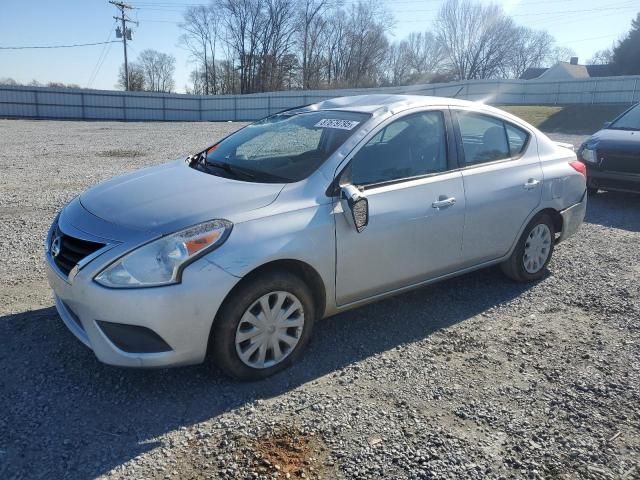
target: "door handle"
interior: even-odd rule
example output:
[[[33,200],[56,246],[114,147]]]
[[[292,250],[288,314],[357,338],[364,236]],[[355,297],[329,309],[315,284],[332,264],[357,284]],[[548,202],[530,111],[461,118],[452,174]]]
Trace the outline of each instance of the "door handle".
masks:
[[[540,182],[539,180],[532,178],[531,178],[522,186],[527,190],[535,189]]]
[[[440,196],[438,200],[433,202],[432,204],[432,208],[438,209],[442,208],[446,208],[455,205],[456,201],[456,197],[452,197]]]

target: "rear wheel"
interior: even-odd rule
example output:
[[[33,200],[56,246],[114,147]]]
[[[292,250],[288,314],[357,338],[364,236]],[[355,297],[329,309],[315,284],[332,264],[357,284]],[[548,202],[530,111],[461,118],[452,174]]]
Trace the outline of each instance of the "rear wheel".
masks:
[[[313,297],[307,286],[296,276],[287,272],[269,272],[249,280],[232,293],[222,306],[213,327],[211,346],[212,359],[226,374],[242,380],[255,380],[265,378],[286,368],[300,356],[311,335],[315,318]]]
[[[504,273],[509,277],[520,282],[526,282],[538,280],[544,276],[548,264],[551,259],[553,253],[555,240],[555,231],[554,224],[550,216],[546,214],[542,214],[537,216],[528,224],[511,256],[501,266]]]

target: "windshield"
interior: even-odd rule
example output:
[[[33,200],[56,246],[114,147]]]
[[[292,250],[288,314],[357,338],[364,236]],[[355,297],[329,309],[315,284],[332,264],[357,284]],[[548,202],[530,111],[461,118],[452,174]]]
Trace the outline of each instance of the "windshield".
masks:
[[[369,114],[341,111],[325,111],[303,112],[297,111],[280,113],[257,122],[246,127],[233,134],[212,147],[206,153],[206,162],[204,166],[209,173],[254,182],[287,183],[302,180],[312,173],[369,118]]]
[[[636,105],[635,107],[627,111],[624,115],[614,122],[609,127],[610,129],[633,130],[640,130],[640,105]]]

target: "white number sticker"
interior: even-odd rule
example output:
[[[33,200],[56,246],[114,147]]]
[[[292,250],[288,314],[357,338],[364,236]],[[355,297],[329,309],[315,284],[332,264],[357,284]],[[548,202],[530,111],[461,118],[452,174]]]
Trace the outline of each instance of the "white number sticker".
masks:
[[[315,127],[328,128],[347,130],[351,130],[361,122],[355,121],[344,120],[336,119],[323,119],[314,125]]]

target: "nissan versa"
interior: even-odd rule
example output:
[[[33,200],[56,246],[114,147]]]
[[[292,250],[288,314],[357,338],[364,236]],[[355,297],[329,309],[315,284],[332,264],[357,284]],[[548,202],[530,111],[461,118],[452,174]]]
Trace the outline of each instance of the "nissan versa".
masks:
[[[55,219],[46,239],[48,274],[58,312],[69,329],[105,363],[122,366],[151,367],[196,364],[210,356],[226,373],[241,379],[259,379],[280,371],[300,356],[318,319],[415,287],[498,263],[506,274],[517,281],[533,281],[543,277],[556,243],[577,232],[586,210],[585,168],[568,146],[555,143],[527,123],[496,108],[454,99],[416,96],[370,95],[334,99],[282,112],[245,127],[203,151],[187,158],[109,180],[83,193],[66,206]]]

